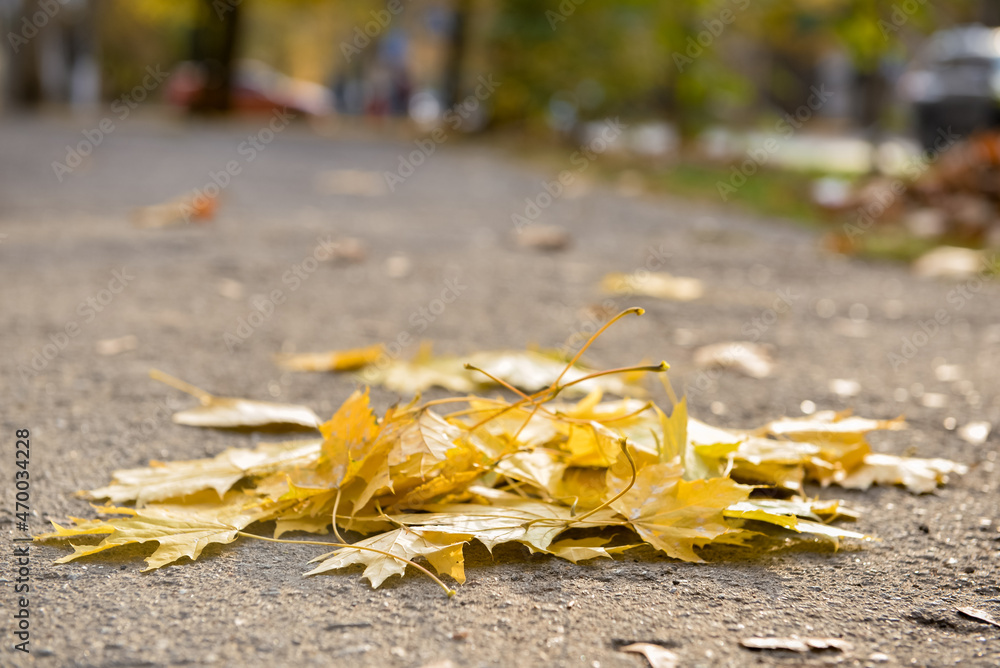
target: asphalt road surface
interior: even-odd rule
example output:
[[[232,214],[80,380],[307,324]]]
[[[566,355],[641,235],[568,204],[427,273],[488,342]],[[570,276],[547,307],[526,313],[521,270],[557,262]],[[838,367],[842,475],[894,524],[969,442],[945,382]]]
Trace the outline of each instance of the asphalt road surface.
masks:
[[[1000,664],[1000,629],[962,617],[954,610],[965,605],[1000,613],[1000,491],[997,480],[998,435],[973,446],[951,429],[976,421],[1000,422],[1000,288],[915,278],[905,266],[832,256],[821,249],[815,234],[786,222],[754,219],[733,209],[623,192],[580,175],[527,226],[562,225],[572,237],[569,249],[551,254],[517,246],[512,221],[557,173],[537,170],[488,148],[449,138],[389,192],[379,192],[380,175],[416,149],[410,141],[357,133],[322,137],[301,124],[282,125],[268,143],[261,124],[200,125],[136,118],[121,122],[69,170],[67,145],[78,146],[100,119],[7,120],[0,122],[0,386],[3,498],[1,664],[18,666],[440,666],[643,666],[644,658],[616,651],[623,642],[654,641],[673,648],[684,666],[794,665],[993,666]],[[31,430],[31,533],[45,531],[48,520],[93,513],[73,491],[104,485],[114,469],[205,456],[268,437],[174,426],[168,414],[191,401],[146,376],[155,366],[217,394],[302,403],[328,415],[356,386],[352,376],[283,373],[271,360],[275,351],[339,349],[410,337],[432,339],[438,352],[563,344],[592,325],[594,307],[613,309],[642,305],[648,314],[621,322],[595,346],[589,359],[600,366],[666,359],[676,385],[688,385],[693,415],[724,426],[753,426],[783,415],[800,416],[802,402],[884,418],[906,414],[910,430],[872,436],[876,451],[951,458],[971,465],[971,472],[931,495],[915,496],[894,487],[861,492],[811,489],[822,498],[842,498],[864,513],[856,528],[881,540],[829,550],[793,549],[687,565],[648,553],[578,566],[513,548],[468,550],[468,582],[451,601],[428,579],[409,574],[374,591],[355,572],[305,579],[306,561],[323,548],[247,542],[208,549],[200,561],[140,574],[145,548],[53,566],[64,549],[46,544],[30,547],[30,656],[14,651],[15,526],[13,473],[16,429]],[[690,303],[603,296],[597,287],[603,274],[654,268],[704,280],[706,296]],[[143,230],[129,223],[130,212],[220,180],[234,163],[212,223]],[[773,346],[777,370],[762,381],[731,373],[701,377],[691,361],[697,345],[754,338]],[[795,635],[845,638],[853,650],[804,654],[743,649],[743,637]],[[359,238],[368,249],[361,262],[309,262],[325,239]],[[244,337],[237,329],[275,289],[286,297]],[[96,354],[97,341],[135,336],[136,348],[111,356]],[[399,398],[378,389],[373,396],[380,411]],[[431,307],[448,288],[458,295],[445,308]],[[767,313],[778,298],[788,305],[777,318]],[[937,328],[928,325],[942,309],[948,320]]]

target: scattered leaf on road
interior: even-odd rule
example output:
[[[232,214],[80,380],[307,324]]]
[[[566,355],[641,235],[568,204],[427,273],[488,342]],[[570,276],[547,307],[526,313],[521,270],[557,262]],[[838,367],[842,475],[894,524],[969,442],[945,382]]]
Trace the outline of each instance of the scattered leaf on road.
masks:
[[[381,344],[376,344],[368,347],[320,353],[290,354],[284,354],[276,356],[276,362],[284,368],[295,371],[334,371],[338,372],[356,370],[373,363],[384,353],[385,347]]]
[[[1000,622],[986,610],[969,607],[964,607],[962,608],[957,608],[957,611],[964,616],[998,627],[1000,627]]]
[[[704,296],[704,286],[701,280],[687,277],[677,277],[667,273],[654,272],[652,273],[632,274],[612,273],[608,274],[602,279],[601,288],[605,293],[631,296],[639,295],[675,301],[694,301]]]
[[[641,654],[646,658],[652,668],[676,668],[679,664],[679,657],[673,652],[659,645],[648,643],[634,643],[624,646],[618,648],[620,652]]]
[[[910,491],[916,493],[928,493],[934,491],[940,483],[946,482],[948,474],[954,473],[961,474],[967,473],[968,467],[949,460],[939,458],[931,459],[910,458],[884,454],[873,453],[866,456],[861,466],[839,481],[840,486],[853,489],[867,489],[873,484],[902,484]]]
[[[318,428],[321,421],[310,408],[304,406],[215,396],[157,370],[151,370],[151,377],[197,397],[202,405],[198,407],[177,412],[172,418],[175,423],[190,426],[220,428],[249,428],[288,425],[310,428]]]
[[[787,637],[754,637],[740,640],[740,644],[744,647],[752,649],[793,651],[802,653],[817,650],[825,650],[832,649],[847,652],[853,650],[853,645],[846,641],[835,638],[809,638]]]
[[[747,376],[758,379],[767,377],[773,372],[774,364],[766,347],[758,344],[742,342],[728,342],[709,345],[697,349],[694,354],[694,363],[700,368],[726,368],[735,370]]]

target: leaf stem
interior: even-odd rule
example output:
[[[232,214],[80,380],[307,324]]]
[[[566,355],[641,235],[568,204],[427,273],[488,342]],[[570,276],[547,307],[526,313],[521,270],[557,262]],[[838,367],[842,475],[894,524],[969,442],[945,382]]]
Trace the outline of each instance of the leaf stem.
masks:
[[[215,397],[211,394],[203,390],[177,378],[154,368],[149,371],[150,378],[154,379],[178,390],[184,392],[197,398],[204,405],[208,405]]]
[[[627,493],[634,485],[637,479],[637,469],[634,461],[631,455],[628,451],[626,438],[619,441],[621,449],[627,460],[631,468],[631,479],[629,483],[625,488],[612,498],[595,508],[575,519],[574,522],[579,522],[605,508],[609,506]]]
[[[644,309],[637,307],[631,307],[616,315],[595,332],[585,343],[563,370],[554,382],[550,385],[549,390],[552,390],[559,386],[559,383],[570,368],[572,368],[589,347],[613,324],[627,315],[633,313],[640,316],[644,314]]]
[[[345,542],[343,538],[340,534],[337,525],[337,512],[342,492],[342,488],[338,487],[332,510],[332,531],[339,542],[343,543]]]

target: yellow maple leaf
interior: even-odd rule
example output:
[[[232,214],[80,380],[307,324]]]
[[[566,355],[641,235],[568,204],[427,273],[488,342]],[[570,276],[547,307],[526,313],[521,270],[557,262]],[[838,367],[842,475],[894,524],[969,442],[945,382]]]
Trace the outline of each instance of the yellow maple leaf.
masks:
[[[705,545],[733,530],[726,522],[723,513],[726,508],[747,498],[752,488],[736,483],[728,478],[714,478],[703,480],[685,481],[682,477],[683,469],[678,463],[649,465],[639,471],[632,488],[611,505],[626,518],[644,540],[670,556],[686,561],[701,562],[701,558],[694,552],[694,548]]]
[[[253,450],[239,448],[228,449],[213,458],[183,461],[115,471],[111,485],[86,492],[82,495],[91,499],[108,499],[114,504],[133,501],[140,506],[153,502],[185,496],[205,490],[214,490],[221,499],[232,486],[245,477],[262,476],[282,468],[305,465],[314,461],[319,453],[321,441],[317,439],[262,444]]]
[[[500,505],[458,504],[427,506],[428,513],[395,515],[390,518],[405,525],[420,526],[424,529],[454,534],[469,535],[477,539],[491,551],[498,544],[509,542],[521,542],[534,551],[545,551],[556,536],[572,526],[601,526],[621,523],[616,514],[608,509],[599,511],[581,523],[576,523],[568,507],[536,500],[506,497]]]
[[[286,508],[288,503],[262,505],[237,492],[231,492],[220,502],[184,505],[155,505],[139,510],[112,507],[100,509],[109,514],[123,514],[127,517],[85,522],[78,530],[56,525],[56,531],[36,536],[38,540],[62,539],[98,533],[97,529],[107,527],[111,533],[97,545],[72,545],[74,552],[57,560],[56,563],[62,563],[124,545],[136,543],[157,542],[159,547],[146,559],[147,571],[159,568],[185,557],[196,560],[207,545],[215,543],[223,544],[233,542],[241,530],[254,522],[272,518]]]
[[[349,547],[345,547],[313,559],[310,563],[322,562],[305,575],[316,575],[358,564],[365,565],[364,577],[369,580],[373,588],[377,588],[389,577],[404,574],[408,562],[422,556],[441,574],[448,575],[460,583],[465,582],[463,546],[471,537],[453,533],[440,533],[432,530],[400,528],[362,540]]]

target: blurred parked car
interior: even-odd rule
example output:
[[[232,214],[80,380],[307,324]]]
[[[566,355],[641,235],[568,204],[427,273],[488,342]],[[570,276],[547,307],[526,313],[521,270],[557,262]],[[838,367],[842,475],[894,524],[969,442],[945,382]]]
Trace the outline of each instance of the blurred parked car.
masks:
[[[313,116],[323,116],[334,113],[333,95],[329,88],[312,82],[292,78],[259,61],[245,59],[237,61],[232,92],[232,104],[235,111],[264,112],[285,109],[295,113]],[[189,109],[197,99],[205,85],[207,75],[199,63],[188,61],[179,64],[173,71],[167,85],[167,98],[170,103]]]
[[[900,80],[900,93],[913,107],[917,137],[925,149],[932,149],[941,132],[951,131],[964,137],[978,130],[1000,127],[1000,29],[975,24],[940,31],[934,34],[915,59],[911,67]]]

